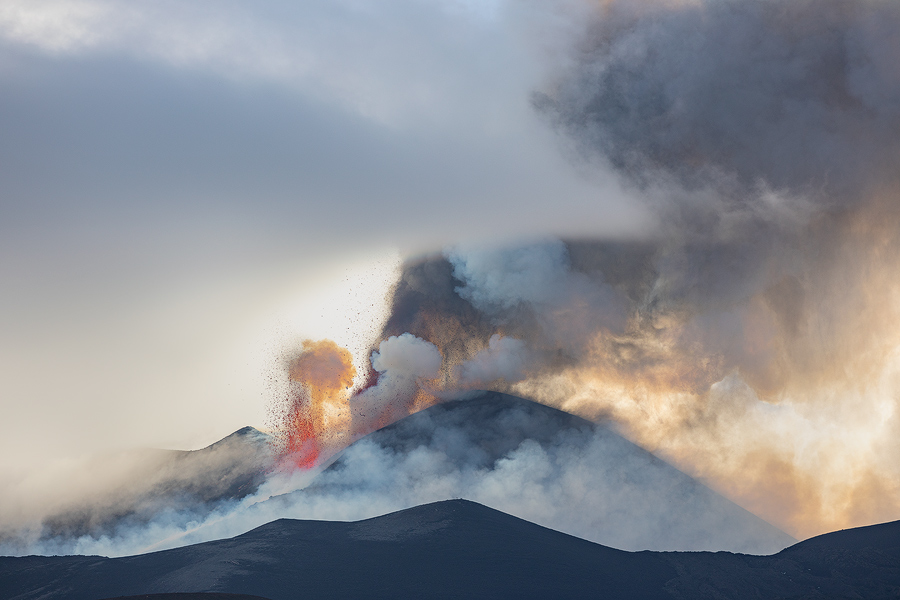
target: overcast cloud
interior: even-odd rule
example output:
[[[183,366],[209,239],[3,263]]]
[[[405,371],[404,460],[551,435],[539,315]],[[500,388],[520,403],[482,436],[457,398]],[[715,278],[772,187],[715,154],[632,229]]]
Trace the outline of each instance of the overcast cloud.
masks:
[[[0,7],[0,404],[6,428],[1,443],[7,486],[24,485],[23,464],[110,446],[151,445],[200,447],[246,424],[265,425],[267,371],[281,346],[309,336],[350,334],[342,320],[366,307],[365,319],[379,320],[378,290],[393,275],[397,254],[437,249],[450,242],[542,234],[626,235],[642,230],[646,219],[602,173],[581,174],[567,163],[561,141],[530,107],[529,95],[558,59],[574,22],[575,3],[436,0],[262,2],[58,0],[6,0]],[[361,335],[378,327],[355,324]]]

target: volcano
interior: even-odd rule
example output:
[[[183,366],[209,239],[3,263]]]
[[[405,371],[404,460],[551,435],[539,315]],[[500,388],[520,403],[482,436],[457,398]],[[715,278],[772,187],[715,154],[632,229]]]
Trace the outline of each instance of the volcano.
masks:
[[[468,398],[441,403],[400,420],[353,443],[306,488],[267,501],[283,504],[288,515],[293,507],[307,507],[315,516],[354,518],[372,515],[365,510],[384,512],[450,498],[468,498],[540,524],[610,546],[628,550],[724,550],[762,554],[780,551],[796,540],[614,432],[611,428],[522,398],[495,392],[480,392]]]

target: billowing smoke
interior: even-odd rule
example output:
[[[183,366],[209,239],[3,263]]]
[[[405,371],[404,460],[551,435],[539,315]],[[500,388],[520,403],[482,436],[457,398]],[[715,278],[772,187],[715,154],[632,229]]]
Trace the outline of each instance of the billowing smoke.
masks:
[[[821,205],[837,207],[860,202],[894,178],[900,143],[895,136],[900,106],[900,72],[896,63],[900,42],[894,32],[900,10],[895,3],[873,0],[778,1],[774,0],[670,2],[647,0],[640,2],[607,1],[577,50],[576,64],[549,94],[537,94],[536,101],[587,148],[600,154],[626,176],[647,186],[662,178],[693,192],[714,186],[717,201],[745,205],[764,203],[765,190],[804,195]]]
[[[409,332],[438,346],[446,360],[443,384],[448,388],[485,386],[512,391],[590,418],[611,418],[627,436],[709,482],[746,507],[799,537],[837,528],[900,517],[900,429],[896,400],[900,387],[900,286],[894,273],[900,257],[900,213],[897,174],[900,167],[900,7],[896,3],[858,0],[701,0],[689,2],[612,0],[599,5],[568,65],[533,100],[538,111],[576,143],[577,161],[613,170],[654,208],[660,222],[655,235],[642,241],[545,240],[517,245],[450,248],[441,255],[407,265],[397,289],[385,336]]]
[[[488,341],[488,347],[477,352],[473,358],[457,366],[455,376],[461,386],[485,388],[498,380],[510,383],[516,382],[525,378],[526,369],[531,361],[531,354],[525,343],[521,340],[494,334]]]
[[[377,383],[353,397],[353,433],[358,437],[391,423],[411,413],[422,409],[434,403],[436,399],[429,391],[434,389],[430,382],[439,376],[442,364],[442,357],[436,346],[405,332],[403,335],[390,337],[379,344],[378,350],[373,352],[371,358],[372,367],[378,374]]]

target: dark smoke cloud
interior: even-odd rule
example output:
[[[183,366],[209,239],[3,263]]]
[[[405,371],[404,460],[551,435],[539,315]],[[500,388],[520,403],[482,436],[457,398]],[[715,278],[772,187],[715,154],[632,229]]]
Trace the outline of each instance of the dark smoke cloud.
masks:
[[[900,147],[900,41],[894,33],[900,23],[900,8],[895,2],[835,0],[657,2],[606,2],[578,45],[570,71],[560,75],[551,91],[534,94],[534,105],[577,142],[583,153],[613,167],[627,181],[641,188],[660,216],[666,249],[658,264],[661,274],[654,297],[658,303],[727,306],[783,279],[802,278],[807,257],[828,253],[846,233],[848,214],[869,209],[877,197],[895,186]]]
[[[705,0],[697,2],[606,2],[578,49],[575,65],[551,94],[536,94],[534,102],[588,149],[604,156],[616,169],[637,182],[650,183],[656,178],[669,177],[692,189],[716,184],[732,194],[727,199],[741,204],[761,197],[747,190],[771,189],[808,195],[829,205],[855,201],[886,177],[893,180],[900,144],[896,134],[900,119],[900,71],[898,67],[900,8],[895,2],[860,0]]]
[[[900,26],[900,7],[896,3],[864,0],[652,2],[606,2],[578,46],[573,68],[562,75],[551,94],[535,94],[535,105],[578,142],[582,150],[607,162],[627,180],[643,188],[661,216],[662,233],[653,263],[658,274],[641,307],[650,318],[675,314],[696,316],[688,340],[712,348],[717,355],[733,357],[727,367],[741,367],[761,381],[778,375],[760,372],[766,359],[732,342],[746,326],[745,304],[759,294],[780,331],[770,333],[789,343],[779,360],[802,354],[805,368],[823,369],[821,352],[809,347],[810,327],[831,342],[854,335],[843,326],[845,307],[870,304],[864,297],[884,252],[895,253],[896,245],[883,227],[897,224],[896,175],[900,158],[900,39],[894,34]],[[835,303],[827,287],[843,282],[845,298]],[[810,316],[810,303],[819,303],[816,315]],[[850,265],[868,265],[856,274]]]
[[[571,60],[533,100],[534,107],[579,147],[579,160],[614,171],[656,211],[660,225],[654,238],[641,242],[550,240],[512,245],[454,247],[405,268],[385,335],[409,332],[437,345],[445,357],[445,382],[451,387],[485,386],[514,392],[594,418],[608,417],[639,444],[659,452],[797,536],[900,516],[900,504],[882,499],[896,496],[898,413],[900,290],[893,276],[900,254],[897,175],[900,159],[900,11],[896,3],[857,0],[643,1],[602,2],[574,45]]]

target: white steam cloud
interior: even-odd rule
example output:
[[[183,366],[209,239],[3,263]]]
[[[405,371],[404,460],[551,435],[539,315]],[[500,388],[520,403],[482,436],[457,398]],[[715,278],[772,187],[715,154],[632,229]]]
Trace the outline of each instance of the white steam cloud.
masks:
[[[406,333],[380,342],[378,350],[372,353],[371,362],[374,369],[379,375],[377,384],[357,395],[351,401],[351,409],[353,416],[353,426],[355,431],[368,432],[376,426],[387,424],[405,416],[410,413],[417,394],[424,383],[439,376],[443,358],[436,346],[410,334]]]

